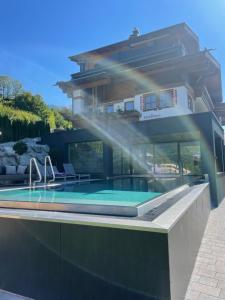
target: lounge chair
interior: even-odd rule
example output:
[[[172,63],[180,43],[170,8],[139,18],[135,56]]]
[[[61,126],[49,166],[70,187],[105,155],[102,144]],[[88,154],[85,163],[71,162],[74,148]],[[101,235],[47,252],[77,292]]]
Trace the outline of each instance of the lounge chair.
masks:
[[[63,165],[65,172],[66,176],[73,176],[77,178],[78,178],[79,181],[84,178],[88,178],[86,179],[90,180],[90,174],[78,174],[76,173],[74,168],[72,164],[70,163],[67,163],[63,164]]]
[[[18,166],[19,167],[6,165],[5,168],[5,174],[1,174],[0,177],[0,184],[7,183],[7,184],[11,183],[20,182],[24,183],[28,182],[29,178],[29,174],[26,174],[27,166],[20,165]],[[32,174],[32,178],[34,179],[36,178],[36,174]]]
[[[73,179],[77,176],[71,175],[67,175],[63,172],[58,171],[58,170],[56,166],[53,166],[53,170],[55,175],[55,179],[63,179],[65,180],[69,178],[73,178]]]

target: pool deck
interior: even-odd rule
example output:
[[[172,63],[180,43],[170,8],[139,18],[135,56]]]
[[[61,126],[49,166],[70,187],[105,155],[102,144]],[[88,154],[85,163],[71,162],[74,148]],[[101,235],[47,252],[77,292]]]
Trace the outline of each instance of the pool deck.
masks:
[[[204,234],[195,265],[186,295],[185,300],[220,300],[225,299],[225,200],[224,198],[219,207],[211,211],[206,229]]]

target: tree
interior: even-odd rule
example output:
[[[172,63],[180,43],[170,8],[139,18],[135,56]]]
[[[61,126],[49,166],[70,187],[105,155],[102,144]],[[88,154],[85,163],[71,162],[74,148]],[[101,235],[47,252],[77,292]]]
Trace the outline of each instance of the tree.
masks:
[[[20,82],[11,78],[7,76],[0,76],[0,99],[6,107],[15,109],[31,113],[49,125],[51,129],[58,128],[71,128],[72,126],[69,109],[63,109],[63,113],[57,108],[52,108],[48,106],[40,95],[34,95],[29,92],[24,92],[22,86]],[[67,117],[63,116],[63,114]]]
[[[23,92],[23,88],[21,83],[18,81],[11,78],[7,76],[0,76],[0,99],[5,100],[11,99],[15,97]]]

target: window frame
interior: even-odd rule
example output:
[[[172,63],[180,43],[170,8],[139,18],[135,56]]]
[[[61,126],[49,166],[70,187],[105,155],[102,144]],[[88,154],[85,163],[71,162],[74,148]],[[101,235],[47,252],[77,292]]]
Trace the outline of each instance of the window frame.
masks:
[[[148,111],[161,110],[166,108],[170,108],[175,106],[177,102],[177,98],[176,91],[175,89],[167,89],[157,92],[147,93],[143,95],[143,111]],[[171,94],[171,105],[169,105],[161,107],[161,103],[160,96],[161,94],[166,93],[166,92]],[[157,96],[156,97],[156,106],[153,108],[146,108],[146,97],[150,96],[151,95]]]
[[[157,109],[158,105],[158,95],[155,93],[147,93],[149,94],[144,94],[143,97],[143,105],[144,103],[143,111],[148,111],[157,110],[158,108]],[[146,97],[150,96],[152,95],[156,96],[156,107],[154,108],[146,108]]]

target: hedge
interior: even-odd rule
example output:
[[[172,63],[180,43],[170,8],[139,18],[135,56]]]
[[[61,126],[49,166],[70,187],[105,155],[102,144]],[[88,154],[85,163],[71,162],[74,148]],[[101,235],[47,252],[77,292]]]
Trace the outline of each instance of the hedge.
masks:
[[[42,121],[40,119],[37,115],[24,111],[14,109],[8,106],[4,105],[0,103],[0,132],[1,130],[0,142],[15,141],[27,137],[38,137],[50,131],[49,125]]]

